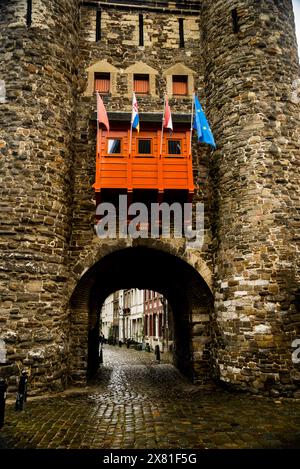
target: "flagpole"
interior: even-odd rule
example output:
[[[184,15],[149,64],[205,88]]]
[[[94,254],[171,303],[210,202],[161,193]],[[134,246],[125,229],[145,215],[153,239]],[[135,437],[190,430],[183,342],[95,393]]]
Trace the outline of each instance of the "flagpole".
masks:
[[[100,155],[100,151],[99,138],[99,122],[97,117],[97,155],[99,159]]]
[[[192,138],[193,126],[194,110],[195,93],[193,93],[192,104],[191,122],[190,135],[190,144],[189,153],[189,157],[191,157],[192,151]]]
[[[96,94],[97,110],[97,155],[98,159],[100,157],[100,153],[99,138],[99,124],[98,107],[98,93],[96,90]]]
[[[164,120],[165,118],[166,100],[166,93],[164,96],[164,107],[162,121],[161,139],[160,148],[160,159],[162,156],[163,139]]]
[[[133,91],[132,102],[132,107],[131,122],[130,133],[129,150],[129,158],[131,157],[131,153],[132,139],[133,122],[133,109],[134,97],[135,93]]]

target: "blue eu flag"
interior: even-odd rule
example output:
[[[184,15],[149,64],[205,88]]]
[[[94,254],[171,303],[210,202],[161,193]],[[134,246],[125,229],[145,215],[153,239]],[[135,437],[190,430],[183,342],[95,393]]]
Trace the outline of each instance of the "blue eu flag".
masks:
[[[206,117],[201,105],[197,96],[194,96],[195,116],[194,115],[193,128],[196,130],[198,138],[198,142],[206,143],[216,148],[216,146],[213,135]]]

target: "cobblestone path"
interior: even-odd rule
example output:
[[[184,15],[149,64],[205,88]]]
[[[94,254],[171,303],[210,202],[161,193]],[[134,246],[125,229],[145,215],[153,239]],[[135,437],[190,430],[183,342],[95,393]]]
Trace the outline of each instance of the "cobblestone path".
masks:
[[[29,398],[24,411],[16,412],[12,403],[6,406],[5,426],[0,432],[0,448],[105,448],[109,449],[164,448],[200,449],[205,448],[300,448],[300,400],[290,399],[272,399],[228,392],[213,386],[197,387],[192,385],[169,363],[156,363],[153,354],[105,345],[104,351],[104,364],[98,374],[97,381],[83,392],[74,395],[67,393],[63,396],[39,399]]]

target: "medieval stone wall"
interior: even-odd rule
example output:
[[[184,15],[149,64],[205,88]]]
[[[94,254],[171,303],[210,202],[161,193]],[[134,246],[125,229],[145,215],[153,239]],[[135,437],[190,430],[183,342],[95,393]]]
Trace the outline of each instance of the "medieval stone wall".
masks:
[[[293,367],[291,341],[300,334],[299,325],[299,260],[297,244],[299,240],[299,162],[299,105],[291,102],[292,83],[299,75],[299,71],[291,1],[222,1],[207,2],[202,14],[207,63],[205,76],[208,111],[218,144],[218,149],[212,161],[211,175],[215,197],[215,274],[216,290],[215,317],[222,340],[214,350],[215,363],[221,380],[260,390],[272,388],[275,394],[281,391],[290,394],[299,386],[299,372]],[[239,31],[234,33],[231,12],[236,7]]]
[[[61,389],[65,380],[66,340],[67,266],[68,241],[70,234],[72,145],[74,122],[74,111],[77,37],[78,33],[78,15],[77,0],[38,0],[33,2],[31,25],[27,26],[27,2],[23,0],[3,0],[0,6],[0,79],[5,83],[6,93],[5,102],[0,103],[0,178],[1,234],[0,284],[1,306],[0,312],[1,338],[5,341],[9,363],[15,364],[15,368],[1,367],[2,373],[11,375],[9,379],[10,390],[16,383],[16,377],[24,365],[30,372],[30,392],[42,392],[48,389]]]
[[[202,100],[204,93],[204,56],[198,52],[203,49],[199,12],[194,10],[185,13],[181,10],[149,11],[137,10],[134,5],[125,10],[115,7],[101,4],[101,39],[96,42],[96,26],[97,14],[96,9],[89,6],[81,5],[81,26],[79,56],[79,73],[77,111],[76,147],[74,165],[74,204],[72,234],[70,249],[70,270],[75,269],[75,274],[88,268],[96,251],[106,252],[108,247],[106,242],[97,239],[94,228],[95,222],[95,197],[92,185],[95,179],[96,125],[93,121],[96,104],[96,99],[93,89],[93,70],[110,71],[112,83],[111,93],[103,98],[108,112],[114,111],[131,113],[132,99],[132,72],[153,74],[154,78],[150,80],[150,95],[143,97],[138,95],[139,112],[163,113],[164,94],[168,91],[172,113],[191,114],[192,108],[192,96],[177,98],[171,96],[168,73],[179,74],[184,69],[192,82],[192,87]],[[178,354],[186,358],[178,360],[178,365],[189,370],[191,363],[194,370],[192,376],[202,375],[208,361],[209,334],[208,319],[210,307],[206,304],[201,307],[190,299],[187,311],[182,310],[180,314],[190,316],[190,332],[193,337],[191,356],[187,357],[186,353],[179,350]],[[95,326],[96,316],[92,311],[87,317],[88,303],[81,303],[82,294],[73,299],[70,313],[71,323],[71,336],[72,358],[70,362],[72,380],[77,381],[84,376],[87,363],[87,344],[88,330]],[[204,258],[208,266],[212,267],[211,223],[211,193],[208,181],[209,151],[205,146],[199,146],[195,140],[193,144],[194,178],[196,188],[194,201],[205,202],[205,242],[201,253],[197,253],[199,261]],[[139,13],[143,13],[144,45],[139,45]],[[179,26],[178,18],[183,18],[184,32],[184,47],[180,47]],[[124,242],[115,241],[115,247],[122,249]],[[170,246],[176,246],[175,240],[169,240]],[[79,360],[76,350],[79,346],[81,351]],[[104,282],[99,277],[99,286]],[[181,321],[179,312],[177,322]],[[151,239],[148,247],[152,247]]]
[[[196,91],[201,97],[205,93],[203,80],[204,64],[203,54],[199,54],[199,43],[201,48],[201,36],[198,12],[191,13],[185,15],[175,11],[171,14],[167,8],[165,12],[148,11],[144,12],[144,46],[139,46],[139,10],[133,8],[125,10],[103,4],[101,15],[101,40],[96,43],[96,9],[82,5],[81,10],[81,26],[79,58],[79,93],[77,105],[77,115],[76,146],[74,172],[75,181],[74,202],[74,214],[72,232],[71,257],[71,265],[87,255],[86,249],[95,237],[95,212],[93,183],[95,179],[96,124],[91,122],[96,106],[96,97],[92,91],[87,97],[87,89],[89,85],[89,69],[100,61],[108,61],[107,71],[114,70],[114,92],[104,98],[107,111],[131,112],[132,94],[127,92],[132,78],[126,69],[139,63],[139,73],[149,73],[147,67],[151,67],[156,73],[155,78],[153,96],[138,96],[139,112],[163,112],[164,94],[167,90],[167,80],[164,72],[176,64],[181,64],[193,71],[192,76]],[[208,181],[208,160],[206,147],[200,148],[194,142],[194,175],[197,194],[195,200],[206,201],[207,229],[204,249],[207,261],[211,262],[211,240],[209,218],[209,205],[210,195]],[[192,97],[173,98],[169,97],[169,102],[173,113],[191,113],[192,105]],[[180,49],[178,18],[184,18],[185,47]]]
[[[98,285],[97,264],[107,254],[129,245],[128,241],[100,243],[95,234],[95,201],[92,186],[95,176],[96,126],[92,118],[96,105],[90,86],[91,67],[106,59],[113,71],[113,92],[104,99],[108,111],[131,112],[130,75],[135,64],[140,73],[152,72],[151,95],[138,99],[140,112],[163,112],[163,93],[168,89],[168,71],[172,66],[187,67],[194,81],[193,85],[207,113],[217,144],[216,152],[194,143],[195,200],[205,202],[206,238],[202,252],[188,253],[171,240],[165,245],[157,240],[157,249],[184,260],[194,268],[206,282],[192,281],[180,270],[186,290],[181,292],[177,283],[171,282],[165,292],[178,291],[184,298],[179,303],[192,344],[183,343],[192,355],[186,357],[196,373],[210,372],[209,361],[215,377],[244,389],[290,396],[300,388],[299,366],[292,363],[292,340],[300,336],[298,231],[299,227],[299,104],[295,96],[294,81],[299,75],[291,0],[204,0],[198,13],[199,2],[151,2],[115,7],[106,2],[101,5],[101,39],[96,42],[96,9],[82,2],[80,13],[76,0],[34,0],[30,25],[26,24],[27,4],[25,0],[2,0],[0,7],[0,190],[1,222],[0,257],[0,315],[2,354],[12,366],[0,366],[0,372],[9,376],[10,390],[14,389],[16,377],[23,366],[29,368],[31,393],[62,389],[70,370],[70,352],[74,353],[73,374],[80,383],[86,378],[88,323],[97,319],[95,310],[91,311],[91,290],[96,298]],[[173,99],[169,100],[173,112],[190,113],[191,98]],[[207,285],[211,286],[211,267],[214,271],[215,310],[211,315],[211,294],[205,295]],[[184,19],[185,48],[179,47],[178,17]],[[139,46],[138,16],[142,12],[144,21],[144,46]],[[77,292],[68,310],[68,302],[77,281]],[[100,274],[105,277],[105,261]]]

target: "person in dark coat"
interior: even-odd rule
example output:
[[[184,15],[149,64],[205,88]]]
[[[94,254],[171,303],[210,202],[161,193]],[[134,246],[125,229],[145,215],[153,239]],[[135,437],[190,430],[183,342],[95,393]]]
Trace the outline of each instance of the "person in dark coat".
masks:
[[[24,371],[23,369],[19,382],[17,396],[16,401],[15,410],[23,410],[24,402],[26,402],[27,398],[27,388],[28,374],[25,369]]]
[[[102,332],[101,330],[99,337],[99,344],[102,345],[105,343],[105,338],[103,333]]]

